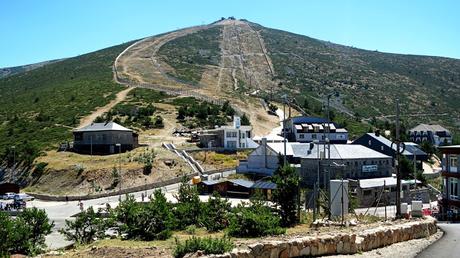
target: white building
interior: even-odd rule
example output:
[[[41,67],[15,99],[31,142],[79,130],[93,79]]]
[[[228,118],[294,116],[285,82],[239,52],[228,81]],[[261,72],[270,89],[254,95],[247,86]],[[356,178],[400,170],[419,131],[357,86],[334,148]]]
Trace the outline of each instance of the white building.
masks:
[[[223,126],[213,129],[204,131],[203,133],[199,135],[200,140],[200,144],[202,147],[213,148],[222,148],[231,150],[235,149],[256,148],[259,146],[251,139],[252,135],[252,126],[247,126],[241,125],[240,117],[234,115],[234,120],[232,126]]]
[[[315,117],[306,117],[303,116],[299,117],[292,117],[286,121],[286,128],[288,136],[289,141],[296,142],[312,142],[317,140],[323,143],[327,137],[331,143],[347,143],[348,137],[348,131],[344,128],[340,128],[334,123],[327,120],[327,119]]]

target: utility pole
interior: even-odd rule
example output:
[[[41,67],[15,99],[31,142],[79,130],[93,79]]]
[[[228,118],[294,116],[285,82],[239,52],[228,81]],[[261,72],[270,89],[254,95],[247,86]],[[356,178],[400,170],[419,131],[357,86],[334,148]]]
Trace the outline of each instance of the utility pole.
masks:
[[[13,182],[14,184],[15,178],[15,148],[16,148],[15,146],[11,146],[11,148],[13,151],[13,164],[11,170],[11,171]]]
[[[387,204],[387,199],[386,184],[386,180],[384,180],[384,186],[383,184],[384,189],[383,190],[385,194],[385,202],[384,206],[385,216],[385,221],[387,221],[387,206],[386,208]]]
[[[286,165],[286,140],[287,142],[286,135],[286,113],[287,95],[285,94],[282,96],[284,100],[283,107],[283,132],[284,152],[283,165]]]
[[[397,98],[396,101],[396,140],[395,138],[396,144],[396,152],[395,150],[396,156],[396,173],[397,177],[396,192],[396,219],[400,219],[402,214],[401,213],[401,183],[400,162],[400,130],[399,111],[400,113],[399,106],[399,98]]]
[[[327,179],[327,183],[328,201],[328,205],[329,211],[328,218],[331,219],[331,209],[330,190],[330,173],[331,169],[330,162],[330,127],[331,123],[330,118],[330,113],[329,109],[330,99],[332,95],[330,94],[328,94],[327,99],[327,119],[328,123],[327,130],[327,136],[326,140],[328,145],[328,155],[327,160],[328,158],[327,164],[328,168]],[[343,183],[343,179],[342,178],[342,183]],[[343,185],[342,184],[342,189],[343,187]]]

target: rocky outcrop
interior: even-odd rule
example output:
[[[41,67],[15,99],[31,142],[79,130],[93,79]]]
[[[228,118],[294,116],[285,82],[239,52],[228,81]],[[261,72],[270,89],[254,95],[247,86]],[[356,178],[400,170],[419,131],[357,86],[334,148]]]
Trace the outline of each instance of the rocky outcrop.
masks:
[[[368,251],[377,248],[379,248],[403,241],[427,237],[437,232],[436,220],[430,217],[425,219],[392,225],[387,225],[365,230],[360,233],[342,233],[330,235],[311,236],[298,238],[294,238],[290,240],[276,241],[268,241],[249,245],[247,249],[235,249],[231,252],[220,255],[212,255],[208,257],[217,258],[230,258],[283,257],[314,256],[341,254],[351,254]]]

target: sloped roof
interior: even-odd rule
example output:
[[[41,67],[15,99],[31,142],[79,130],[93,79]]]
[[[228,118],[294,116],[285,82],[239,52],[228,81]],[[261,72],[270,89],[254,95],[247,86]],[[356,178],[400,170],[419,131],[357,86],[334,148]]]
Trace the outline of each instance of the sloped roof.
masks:
[[[291,118],[293,123],[295,124],[299,124],[306,123],[304,124],[319,123],[327,123],[328,121],[327,119],[319,117],[311,117],[303,116],[299,116],[297,117],[293,117]]]
[[[367,188],[383,187],[383,185],[388,186],[396,186],[396,178],[392,177],[385,177],[381,178],[361,179],[359,181],[359,186],[364,189]],[[401,180],[402,185],[409,184],[414,184],[414,180]],[[421,183],[418,179],[416,182]]]
[[[445,128],[440,125],[436,124],[424,124],[422,123],[409,130],[410,131],[425,131],[440,132],[444,131],[449,132],[449,130]]]
[[[374,133],[367,133],[367,135],[368,135],[375,139],[379,141],[383,144],[390,148],[391,148],[392,143],[393,142],[381,135],[378,135],[378,136]],[[409,151],[406,143],[405,141],[406,148],[402,154],[405,155],[412,155],[412,152]],[[392,148],[394,150],[396,150],[397,146],[394,144]],[[415,148],[414,147],[410,147],[410,149],[415,150]],[[402,148],[401,146],[400,148]]]
[[[330,144],[330,155],[331,159],[337,159],[341,160],[346,159],[356,159],[377,158],[389,158],[391,157],[361,145],[347,144]],[[311,159],[317,159],[318,153],[318,147],[320,152],[327,150],[327,144],[325,149],[324,144],[314,144],[310,154],[306,153],[302,158]]]
[[[256,181],[252,186],[251,188],[258,189],[276,189],[277,186],[276,183],[275,183],[268,181]]]
[[[254,182],[248,180],[240,179],[231,179],[227,181],[247,188],[251,188],[253,186]]]
[[[93,123],[84,127],[77,129],[74,130],[74,132],[81,132],[100,131],[127,131],[131,132],[134,130],[129,129],[118,124],[114,122],[104,123],[106,122],[102,123]]]

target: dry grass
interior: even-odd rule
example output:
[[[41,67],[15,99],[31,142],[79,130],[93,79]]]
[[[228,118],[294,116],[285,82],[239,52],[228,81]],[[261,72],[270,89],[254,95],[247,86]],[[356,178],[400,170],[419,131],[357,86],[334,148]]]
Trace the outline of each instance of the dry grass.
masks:
[[[252,151],[239,151],[235,153],[219,153],[212,151],[203,151],[190,153],[197,161],[201,163],[204,168],[208,170],[216,169],[233,168],[237,166],[240,159],[246,159],[248,155]]]

